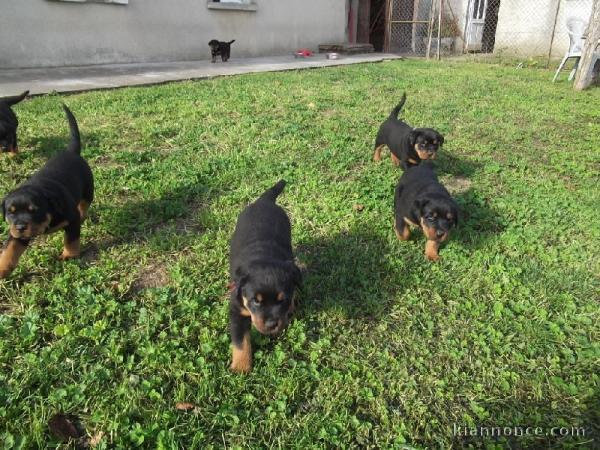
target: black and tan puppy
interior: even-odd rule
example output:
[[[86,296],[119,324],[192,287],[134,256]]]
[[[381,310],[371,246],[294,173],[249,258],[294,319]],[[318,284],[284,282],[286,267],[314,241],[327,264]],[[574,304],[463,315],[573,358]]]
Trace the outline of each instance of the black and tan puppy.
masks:
[[[261,333],[267,335],[275,335],[281,332],[287,325],[294,308],[294,289],[300,286],[302,279],[301,273],[294,261],[291,240],[291,225],[286,212],[275,202],[286,183],[282,180],[261,195],[258,199],[243,210],[238,219],[230,245],[230,274],[232,281],[232,288],[230,302],[230,328],[233,350],[231,369],[236,372],[249,372],[252,367],[252,353],[250,335],[251,323]]]
[[[435,261],[439,259],[438,251],[441,243],[448,239],[450,230],[458,224],[458,207],[448,192],[438,180],[431,162],[424,163],[406,170],[401,177],[396,187],[394,200],[395,210],[394,228],[397,236],[400,240],[407,240],[410,235],[409,226],[421,227],[427,240],[425,250],[425,256],[430,260]]]
[[[15,156],[18,152],[17,133],[18,121],[17,117],[10,107],[20,102],[28,95],[29,91],[26,91],[18,96],[3,98],[5,99],[0,99],[0,152],[8,152],[10,156]]]
[[[375,141],[374,160],[381,161],[381,149],[386,145],[390,150],[393,164],[397,166],[400,165],[405,171],[408,167],[418,165],[422,160],[435,159],[438,151],[444,142],[444,138],[440,133],[433,129],[429,128],[413,128],[404,122],[398,119],[398,115],[406,100],[405,92],[400,102],[392,111],[387,119],[380,127]]]
[[[230,57],[231,45],[236,40],[232,40],[228,42],[221,41],[215,40],[217,39],[212,39],[208,44],[211,49],[211,58],[212,56],[211,62],[216,63],[216,58],[219,54],[223,62],[227,62]]]
[[[42,234],[48,234],[64,228],[64,249],[60,258],[65,259],[78,257],[80,253],[80,232],[81,224],[93,199],[94,191],[93,175],[88,164],[80,155],[81,148],[79,131],[75,118],[67,107],[63,106],[70,126],[71,138],[68,148],[52,158],[26,182],[6,196],[2,203],[3,216],[10,226],[8,239],[0,256],[0,278],[7,278],[17,265],[19,259],[33,238]]]

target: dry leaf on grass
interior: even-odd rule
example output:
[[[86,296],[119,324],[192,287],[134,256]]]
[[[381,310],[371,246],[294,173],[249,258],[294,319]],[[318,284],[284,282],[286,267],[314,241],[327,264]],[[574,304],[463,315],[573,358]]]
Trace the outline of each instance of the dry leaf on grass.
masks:
[[[195,407],[195,405],[191,403],[185,402],[177,402],[175,406],[177,410],[186,412],[194,409]]]

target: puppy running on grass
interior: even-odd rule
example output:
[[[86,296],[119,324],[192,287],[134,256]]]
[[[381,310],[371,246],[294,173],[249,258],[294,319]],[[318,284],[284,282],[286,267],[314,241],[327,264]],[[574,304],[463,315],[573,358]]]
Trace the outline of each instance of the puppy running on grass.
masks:
[[[252,352],[250,336],[251,323],[261,333],[267,335],[278,335],[287,325],[294,308],[294,291],[302,282],[301,272],[294,262],[291,240],[291,225],[286,212],[276,204],[277,197],[283,190],[286,183],[282,180],[261,195],[258,199],[243,210],[238,219],[230,245],[230,274],[232,281],[232,288],[230,302],[230,329],[233,348],[231,367],[232,371],[247,373],[252,369]]]
[[[94,184],[92,172],[84,158],[80,156],[81,146],[79,129],[75,118],[69,109],[63,105],[70,126],[71,138],[68,148],[52,158],[26,182],[6,196],[2,203],[3,216],[10,226],[8,238],[0,255],[0,278],[6,278],[11,274],[32,239],[41,234],[48,234],[64,229],[64,249],[60,258],[64,260],[80,256],[80,238],[81,224],[94,197]]]

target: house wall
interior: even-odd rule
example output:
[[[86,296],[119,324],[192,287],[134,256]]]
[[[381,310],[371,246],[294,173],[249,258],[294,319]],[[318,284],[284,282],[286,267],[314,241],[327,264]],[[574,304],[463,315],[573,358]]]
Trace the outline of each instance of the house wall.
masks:
[[[232,48],[232,58],[239,57],[284,54],[298,48],[305,47],[316,49],[319,43],[344,41],[346,27],[345,0],[254,0],[258,7],[257,11],[228,11],[207,9],[207,0],[130,0],[128,5],[65,2],[42,0],[0,0],[2,4],[0,18],[0,68],[64,66],[95,64],[210,59],[208,41],[213,38],[224,40],[237,39]]]
[[[581,17],[588,21],[591,12],[592,0],[539,0],[535,2],[528,0],[500,0],[500,7],[494,52],[498,52],[526,56],[547,56],[550,49],[551,37],[558,1],[560,1],[560,7],[556,25],[556,29],[552,51],[552,56],[559,57],[564,55],[569,46],[569,39],[566,32],[565,23],[567,18],[573,16]]]

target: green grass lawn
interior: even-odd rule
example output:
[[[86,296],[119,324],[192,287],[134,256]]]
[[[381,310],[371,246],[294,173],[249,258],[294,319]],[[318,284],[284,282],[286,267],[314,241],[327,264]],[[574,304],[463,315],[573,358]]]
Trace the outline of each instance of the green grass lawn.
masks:
[[[459,62],[431,63],[410,60],[303,71],[257,74],[63,96],[37,97],[15,107],[20,120],[20,156],[0,158],[2,196],[33,173],[68,141],[68,128],[60,103],[66,102],[79,120],[84,150],[96,177],[96,199],[82,233],[83,258],[63,263],[56,259],[63,247],[61,233],[40,239],[26,252],[11,278],[0,282],[0,439],[7,448],[73,448],[75,444],[62,444],[48,432],[48,420],[58,412],[75,415],[99,448],[438,448],[467,445],[503,448],[508,442],[453,437],[453,425],[586,427],[586,437],[521,437],[512,444],[523,447],[592,448],[600,437],[599,179],[600,147],[600,89],[576,93],[567,82],[551,84],[552,70],[523,69]],[[229,373],[228,298],[228,242],[240,210],[281,177],[289,182],[279,201],[291,215],[295,252],[307,271],[297,314],[286,332],[276,340],[253,333],[256,365],[248,377]],[[409,95],[403,116],[414,126],[435,126],[447,139],[438,162],[440,176],[463,210],[462,222],[434,264],[424,260],[424,238],[417,232],[409,242],[399,242],[392,231],[393,189],[401,172],[393,167],[385,150],[383,163],[372,162],[374,134],[405,89]],[[187,412],[176,410],[177,402],[191,402],[196,408]]]

